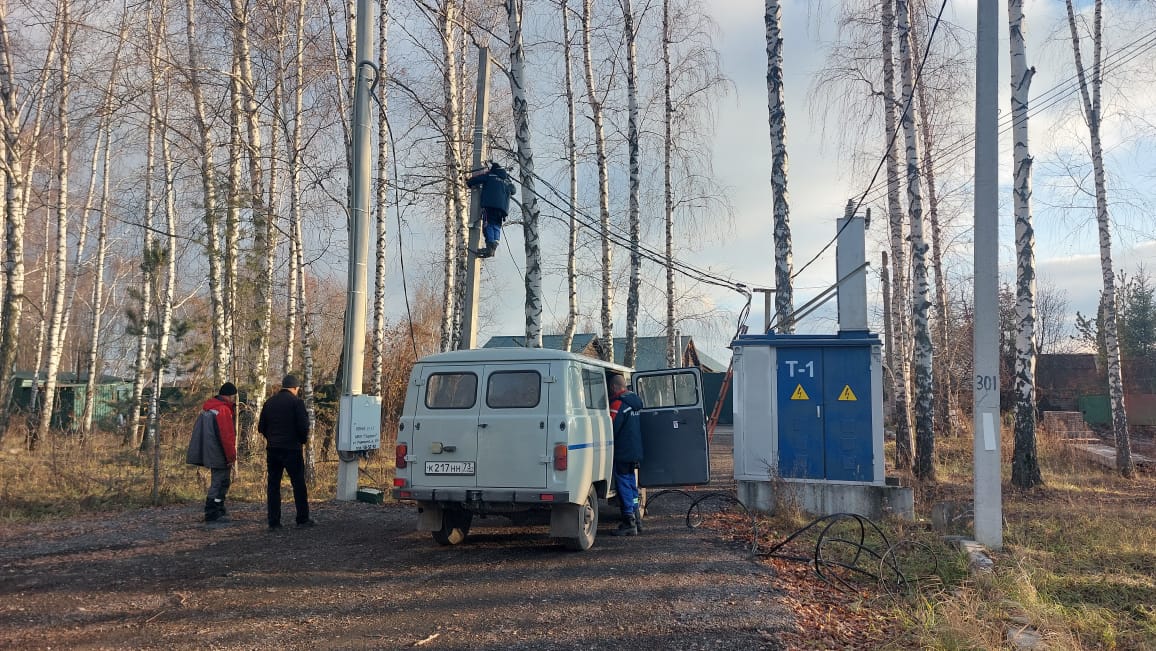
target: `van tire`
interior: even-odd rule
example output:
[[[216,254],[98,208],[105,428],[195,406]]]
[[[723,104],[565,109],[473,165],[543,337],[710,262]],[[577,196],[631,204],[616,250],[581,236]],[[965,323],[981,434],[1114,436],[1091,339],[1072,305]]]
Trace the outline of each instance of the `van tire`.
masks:
[[[579,516],[582,520],[579,524],[577,537],[562,539],[563,545],[568,549],[574,551],[586,551],[592,547],[596,538],[599,521],[599,502],[596,490],[592,485],[589,491],[586,501],[579,508]]]
[[[447,509],[443,509],[441,529],[431,532],[434,539],[439,545],[446,546],[456,545],[462,543],[468,535],[472,520],[473,512],[462,509]]]

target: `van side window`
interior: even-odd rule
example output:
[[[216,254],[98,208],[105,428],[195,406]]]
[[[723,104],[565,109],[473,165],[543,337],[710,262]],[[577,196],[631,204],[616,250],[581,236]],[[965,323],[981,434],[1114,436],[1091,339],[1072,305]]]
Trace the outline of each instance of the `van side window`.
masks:
[[[646,408],[657,408],[695,406],[698,402],[698,393],[693,373],[687,372],[641,377],[637,379],[637,392]]]
[[[427,380],[425,400],[426,407],[430,409],[469,409],[475,405],[477,390],[477,376],[473,373],[434,373],[429,376]]]
[[[541,388],[541,376],[537,371],[527,370],[525,371],[508,371],[494,372],[489,376],[486,400],[487,406],[491,408],[530,408],[539,405]]]
[[[582,376],[583,391],[585,398],[585,406],[589,409],[606,409],[608,404],[606,384],[604,374],[599,370],[594,370],[583,367]]]

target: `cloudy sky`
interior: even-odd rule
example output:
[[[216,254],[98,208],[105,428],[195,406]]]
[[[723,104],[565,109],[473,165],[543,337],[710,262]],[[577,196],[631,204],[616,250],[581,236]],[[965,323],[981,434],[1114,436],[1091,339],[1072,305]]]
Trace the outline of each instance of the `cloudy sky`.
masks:
[[[1036,164],[1034,213],[1037,231],[1037,261],[1042,281],[1065,291],[1073,313],[1094,311],[1100,285],[1099,258],[1092,198],[1071,189],[1070,175],[1080,178],[1087,173],[1086,130],[1079,117],[1075,87],[1062,85],[1075,75],[1062,2],[1038,0],[1026,2],[1029,65],[1037,67],[1031,95],[1056,100],[1034,112],[1029,125]],[[714,167],[734,206],[734,220],[682,259],[752,286],[773,286],[771,220],[770,153],[767,121],[763,0],[720,0],[705,3],[717,25],[724,72],[733,82],[732,91],[719,104]],[[879,153],[861,158],[858,170],[849,165],[850,155],[838,140],[839,117],[824,116],[814,96],[816,75],[824,69],[827,47],[836,37],[838,2],[784,2],[785,70],[790,205],[796,270],[828,244],[848,199],[863,194]],[[1156,163],[1152,124],[1156,123],[1156,84],[1135,76],[1137,70],[1156,70],[1156,30],[1144,3],[1110,3],[1105,15],[1105,149],[1109,166],[1109,192],[1118,226],[1113,235],[1116,267],[1133,271],[1139,263],[1156,269],[1156,229],[1151,213],[1156,194],[1149,190]],[[501,255],[485,264],[480,343],[497,334],[520,334],[523,330],[520,232],[510,227],[506,237],[513,255]],[[946,172],[944,184],[958,196],[950,216],[951,273],[958,277],[971,276],[970,176]],[[1000,243],[1002,280],[1013,281],[1012,218],[1010,206],[1011,137],[1001,136]],[[834,282],[834,246],[795,279],[797,306]],[[961,41],[974,42],[975,2],[949,1],[944,15]],[[1000,115],[1008,112],[1008,85],[1006,3],[1000,3]],[[546,325],[560,322],[565,313],[565,294],[557,290],[564,279],[547,279]],[[696,344],[724,362],[733,325],[724,332],[695,334]],[[718,309],[737,314],[744,302],[738,293],[709,289],[706,296]],[[877,261],[884,220],[881,205],[876,203],[867,259]],[[828,312],[802,324],[801,331],[830,332],[836,327]],[[764,318],[757,298],[749,320],[756,329]],[[869,277],[870,300],[878,302],[878,274]],[[959,110],[969,115],[971,96]],[[970,169],[970,149],[963,157]],[[625,303],[624,291],[615,300]]]

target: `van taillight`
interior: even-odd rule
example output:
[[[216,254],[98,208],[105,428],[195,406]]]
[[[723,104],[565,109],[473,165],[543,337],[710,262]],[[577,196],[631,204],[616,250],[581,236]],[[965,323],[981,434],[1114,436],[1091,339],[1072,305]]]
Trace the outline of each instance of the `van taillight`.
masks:
[[[408,446],[404,443],[398,443],[395,448],[395,468],[406,468],[407,466],[406,458],[408,451]]]
[[[557,444],[554,446],[553,457],[553,463],[555,471],[563,471],[567,469],[568,463],[568,450],[566,444]]]

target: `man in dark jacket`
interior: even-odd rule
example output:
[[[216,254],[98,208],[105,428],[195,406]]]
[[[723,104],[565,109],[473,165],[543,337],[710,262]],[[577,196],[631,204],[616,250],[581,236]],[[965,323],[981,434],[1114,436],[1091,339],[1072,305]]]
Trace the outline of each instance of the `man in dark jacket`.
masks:
[[[636,535],[641,532],[641,518],[640,493],[636,479],[636,470],[643,459],[640,410],[644,407],[640,397],[628,389],[625,378],[621,375],[612,375],[609,382],[610,396],[610,413],[613,425],[613,477],[624,520],[612,534],[618,536]]]
[[[187,463],[210,469],[211,479],[205,502],[204,522],[228,521],[227,512],[224,503],[231,481],[231,474],[236,458],[236,440],[234,418],[234,407],[238,390],[232,382],[226,382],[220,388],[218,394],[203,403],[202,410],[194,427],[187,454]]]
[[[481,258],[493,257],[500,239],[502,225],[508,213],[510,198],[515,192],[514,185],[505,169],[496,162],[492,162],[490,170],[473,176],[466,182],[469,188],[481,187],[480,206],[484,222],[483,233],[487,248],[474,252]]]
[[[283,378],[280,391],[269,399],[263,406],[258,422],[258,431],[267,439],[267,507],[268,525],[271,530],[281,529],[281,483],[284,473],[288,474],[292,485],[296,510],[296,522],[298,527],[312,527],[315,523],[310,519],[303,450],[309,433],[309,421],[304,401],[297,396],[299,385],[297,378],[290,374]]]

